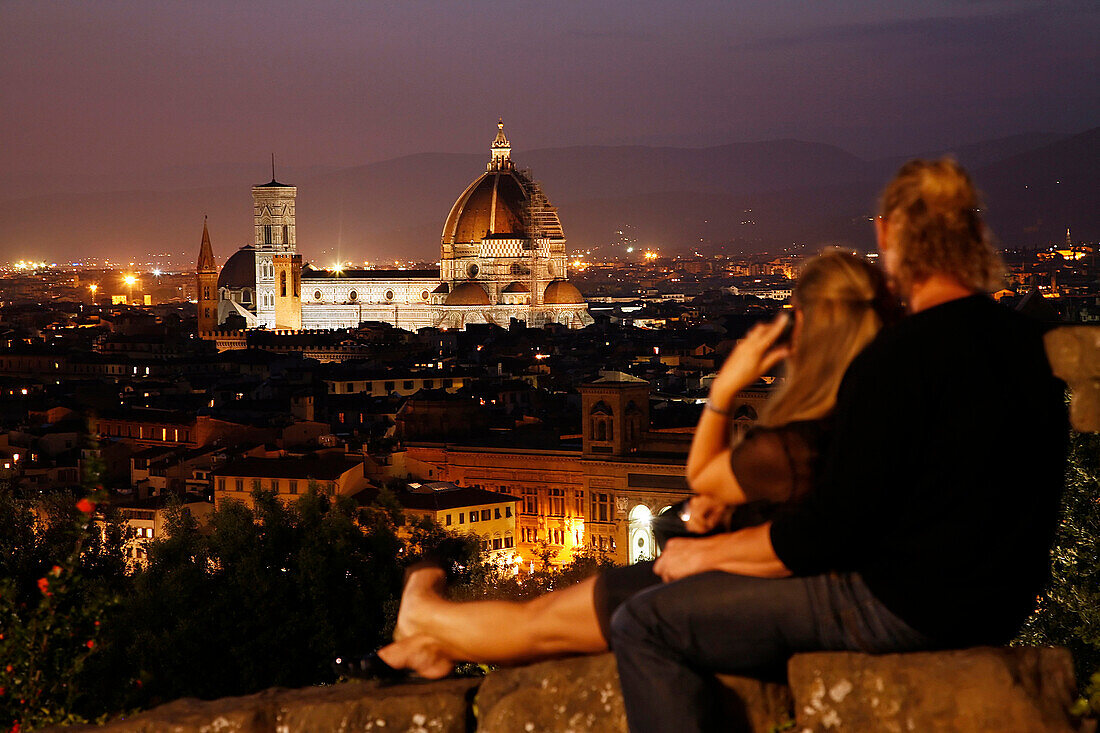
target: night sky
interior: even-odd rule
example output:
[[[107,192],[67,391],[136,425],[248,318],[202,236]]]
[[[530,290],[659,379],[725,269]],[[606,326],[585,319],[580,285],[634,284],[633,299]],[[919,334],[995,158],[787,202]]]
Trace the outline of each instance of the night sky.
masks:
[[[292,165],[351,165],[425,151],[481,152],[487,123],[503,113],[528,147],[598,144],[706,145],[788,137],[830,143],[867,157],[903,153],[1036,130],[1072,133],[1100,124],[1100,3],[1088,2],[795,2],[786,0],[674,3],[667,0],[402,2],[15,2],[5,0],[0,6],[0,134],[3,152],[0,175],[62,181],[75,171],[114,174],[263,159],[273,149]]]

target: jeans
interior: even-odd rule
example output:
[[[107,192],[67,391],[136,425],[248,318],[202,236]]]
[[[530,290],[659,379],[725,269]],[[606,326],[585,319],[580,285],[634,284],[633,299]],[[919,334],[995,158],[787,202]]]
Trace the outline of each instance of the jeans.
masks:
[[[934,647],[933,640],[908,626],[876,600],[856,572],[781,579],[755,578],[714,571],[657,586],[637,594],[620,607],[612,617],[610,642],[617,661],[630,730],[634,733],[653,731],[709,731],[722,729],[714,673],[728,673],[770,677],[782,676],[789,656],[799,652],[844,650],[874,653],[912,651]]]

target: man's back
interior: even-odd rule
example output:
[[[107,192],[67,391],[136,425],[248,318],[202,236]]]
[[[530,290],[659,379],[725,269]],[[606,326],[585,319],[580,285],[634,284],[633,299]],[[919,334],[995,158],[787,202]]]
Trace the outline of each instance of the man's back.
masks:
[[[851,366],[838,397],[835,437],[819,490],[804,506],[773,524],[772,539],[779,558],[798,575],[841,569],[859,571],[876,597],[913,627],[945,643],[1004,642],[1028,613],[1045,581],[1063,477],[1067,426],[1061,386],[1051,375],[1037,325],[979,295],[946,303],[910,317],[881,335]]]

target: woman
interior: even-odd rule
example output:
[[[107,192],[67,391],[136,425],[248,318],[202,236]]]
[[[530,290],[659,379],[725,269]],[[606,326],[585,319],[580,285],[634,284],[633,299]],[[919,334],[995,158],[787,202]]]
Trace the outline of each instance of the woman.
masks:
[[[793,324],[785,313],[770,324],[756,326],[735,349],[714,380],[689,453],[686,476],[696,494],[682,516],[690,532],[705,533],[730,519],[731,509],[753,503],[755,512],[732,512],[735,525],[764,522],[769,513],[767,507],[800,499],[812,487],[814,466],[827,433],[825,420],[835,403],[838,386],[849,363],[872,338],[893,311],[884,280],[877,270],[854,254],[831,250],[808,262],[793,294]],[[443,597],[444,571],[437,567],[420,567],[409,574],[404,590],[393,643],[379,650],[377,657],[392,669],[410,669],[429,679],[447,675],[457,661],[515,664],[569,654],[607,651],[609,619],[617,607],[636,592],[659,583],[672,566],[666,557],[681,556],[667,553],[655,562],[608,570],[575,585],[528,601],[450,602]],[[738,445],[731,445],[731,404],[734,397],[783,359],[789,360],[786,386],[771,400],[759,423]],[[689,561],[697,565],[694,573],[705,569],[706,554],[698,553]],[[790,326],[790,345],[776,342]],[[724,535],[716,534],[707,541],[720,545]]]

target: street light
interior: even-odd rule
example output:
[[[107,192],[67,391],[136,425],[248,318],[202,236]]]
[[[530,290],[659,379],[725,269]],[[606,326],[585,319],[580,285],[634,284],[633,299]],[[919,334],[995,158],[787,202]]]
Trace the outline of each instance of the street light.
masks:
[[[126,275],[123,280],[125,284],[129,287],[129,304],[133,306],[133,285],[137,282],[137,278],[132,275]]]
[[[98,289],[98,285],[93,283],[88,286],[91,293],[91,300],[93,304],[95,303],[96,295]]]

